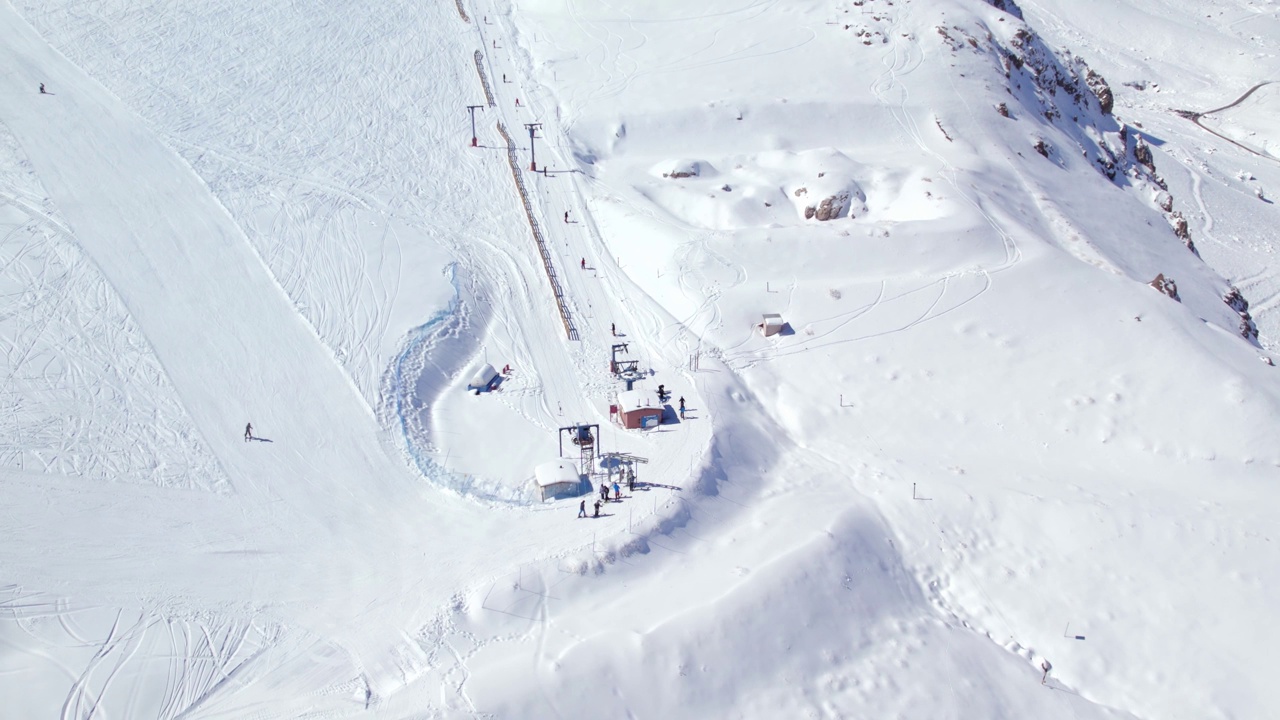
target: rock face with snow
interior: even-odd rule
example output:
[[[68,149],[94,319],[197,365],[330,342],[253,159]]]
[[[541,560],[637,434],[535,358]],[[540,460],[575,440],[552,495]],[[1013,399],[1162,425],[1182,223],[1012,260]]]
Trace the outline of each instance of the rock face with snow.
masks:
[[[667,165],[668,169],[660,171],[663,178],[678,179],[715,175],[715,168],[704,161],[688,159],[674,161]]]
[[[1153,288],[1176,301],[1181,302],[1176,282],[1172,278],[1168,278],[1161,272],[1148,284]]]
[[[657,178],[644,190],[649,197],[673,215],[696,227],[711,229],[729,229],[793,225],[805,221],[822,222],[843,218],[855,218],[866,212],[866,195],[856,179],[863,168],[846,154],[833,148],[815,148],[801,151],[771,151],[706,160],[702,159],[664,160],[650,167],[650,175]],[[788,213],[788,206],[794,208],[794,216]]]
[[[1245,339],[1255,344],[1258,344],[1259,332],[1257,326],[1249,312],[1250,304],[1237,287],[1233,285],[1228,290],[1222,300],[1240,316],[1239,333]]]
[[[845,190],[822,200],[817,207],[807,206],[804,212],[805,219],[815,219],[823,222],[843,216],[847,211],[850,194]]]

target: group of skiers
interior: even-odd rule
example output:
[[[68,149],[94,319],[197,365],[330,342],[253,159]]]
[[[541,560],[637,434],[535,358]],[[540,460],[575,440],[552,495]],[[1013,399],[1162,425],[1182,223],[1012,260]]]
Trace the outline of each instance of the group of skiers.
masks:
[[[666,390],[664,384],[659,384],[657,391],[659,402],[665,402],[669,399],[670,395]],[[679,406],[679,414],[681,419],[685,419],[686,403],[682,395],[678,400]]]
[[[611,487],[602,481],[599,491],[600,499],[594,502],[594,514],[590,517],[599,517],[602,505],[610,501],[610,490],[612,490],[614,502],[621,502],[621,487],[617,481],[614,481]],[[584,498],[580,503],[578,518],[583,518],[588,517],[586,510],[586,502]],[[634,492],[634,477],[629,475],[627,483],[629,492]]]

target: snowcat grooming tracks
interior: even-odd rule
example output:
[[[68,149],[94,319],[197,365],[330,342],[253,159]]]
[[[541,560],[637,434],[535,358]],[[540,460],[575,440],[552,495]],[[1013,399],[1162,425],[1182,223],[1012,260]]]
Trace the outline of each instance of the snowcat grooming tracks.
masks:
[[[565,330],[567,338],[572,341],[579,341],[579,335],[570,315],[562,288],[560,284],[542,232],[534,216],[529,194],[521,173],[521,167],[516,156],[516,148],[503,124],[499,122],[496,127],[506,143],[509,165],[531,229],[548,279],[550,283]]]

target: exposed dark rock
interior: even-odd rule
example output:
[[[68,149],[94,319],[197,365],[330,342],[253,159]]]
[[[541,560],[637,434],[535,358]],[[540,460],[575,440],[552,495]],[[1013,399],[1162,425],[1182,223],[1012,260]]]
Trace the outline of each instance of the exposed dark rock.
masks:
[[[1101,111],[1107,115],[1111,114],[1114,104],[1114,96],[1107,82],[1102,76],[1091,69],[1087,69],[1086,74],[1086,84],[1098,99]]]
[[[1176,282],[1171,278],[1167,278],[1160,272],[1148,285],[1176,301],[1181,302],[1177,289]]]
[[[1239,313],[1244,313],[1248,311],[1249,307],[1248,301],[1237,287],[1231,285],[1223,298],[1224,302],[1235,311]]]
[[[1191,237],[1187,221],[1181,212],[1175,211],[1169,214],[1168,219],[1176,236],[1185,241],[1189,241]]]
[[[986,0],[988,4],[1019,19],[1023,19],[1023,13],[1019,6],[1012,0]]]
[[[805,218],[826,221],[840,217],[848,210],[850,196],[848,192],[842,192],[822,200],[816,207],[811,206],[805,207]]]
[[[1137,162],[1152,172],[1155,172],[1153,154],[1145,141],[1139,136],[1135,143],[1134,150],[1134,157]]]

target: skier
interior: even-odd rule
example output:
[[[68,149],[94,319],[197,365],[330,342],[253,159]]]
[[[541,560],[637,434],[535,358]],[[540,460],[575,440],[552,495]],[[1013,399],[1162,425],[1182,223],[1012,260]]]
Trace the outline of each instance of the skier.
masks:
[[[47,94],[46,88],[44,83],[40,83],[39,86],[39,90],[40,94]]]
[[[586,257],[582,258],[580,262],[580,266],[583,271],[586,267],[585,262],[585,258]]]
[[[564,215],[564,222],[567,223],[569,222],[569,212],[565,210]]]
[[[519,98],[516,98],[515,101],[515,106],[520,107],[521,105]]]
[[[607,502],[608,500],[608,494],[609,490],[606,484],[602,482],[600,488],[600,493],[602,501]]]
[[[1047,684],[1047,675],[1052,667],[1048,660],[1045,659],[1041,662],[1040,666],[1044,672],[1042,679],[1042,684]]]
[[[251,423],[246,425],[244,437],[245,442],[247,442],[253,438],[252,431],[252,427]]]
[[[660,401],[665,401],[666,397],[665,386],[661,384],[658,387],[658,396]]]
[[[578,517],[581,518],[586,518],[585,505],[585,499],[580,502],[580,507]]]
[[[598,518],[600,515],[601,502],[597,500],[594,504],[594,517]]]
[[[505,73],[504,75],[503,73],[502,78],[503,83],[507,83],[507,79]]]
[[[627,484],[629,493],[634,494],[634,488],[635,478],[634,474],[629,472],[627,479]]]
[[[615,501],[620,501],[620,487],[616,480],[613,484],[613,488],[614,496]]]
[[[613,323],[611,323],[611,335],[615,336],[616,338],[616,325]]]

